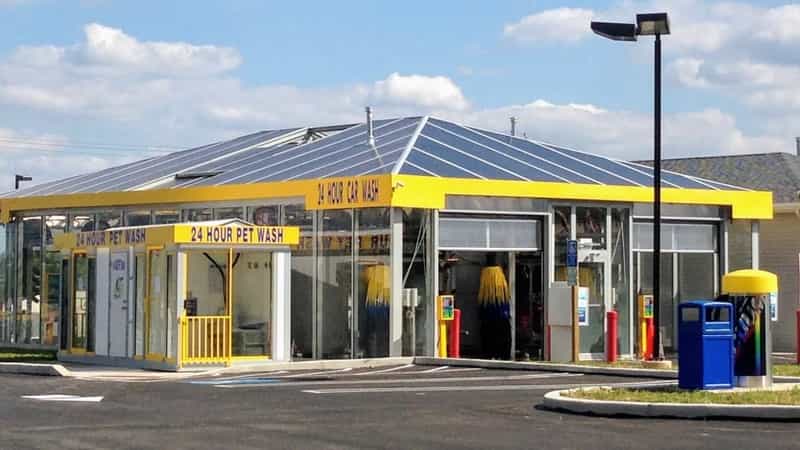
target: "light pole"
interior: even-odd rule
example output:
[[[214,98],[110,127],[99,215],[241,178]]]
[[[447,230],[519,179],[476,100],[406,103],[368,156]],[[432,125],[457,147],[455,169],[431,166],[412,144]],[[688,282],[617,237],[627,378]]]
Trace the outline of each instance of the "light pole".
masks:
[[[24,176],[16,173],[15,178],[15,190],[18,190],[21,182],[23,182],[32,181],[32,177],[28,176]]]
[[[661,35],[670,34],[669,20],[667,13],[650,13],[648,14],[637,14],[635,23],[590,22],[592,31],[599,35],[612,40],[625,41],[636,41],[638,36],[647,35],[655,35],[654,78],[654,152],[653,157],[654,173],[653,188],[654,192],[653,213],[653,289],[654,311],[654,359],[662,359],[661,349],[660,322],[660,284],[661,224]]]

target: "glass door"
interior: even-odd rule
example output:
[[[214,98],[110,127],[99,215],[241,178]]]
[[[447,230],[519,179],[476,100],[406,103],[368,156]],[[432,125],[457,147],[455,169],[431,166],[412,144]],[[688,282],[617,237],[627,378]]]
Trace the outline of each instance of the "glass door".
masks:
[[[580,337],[579,351],[585,358],[603,354],[605,350],[605,314],[609,307],[606,292],[605,262],[586,262],[579,265],[579,285],[588,295],[588,302],[587,323],[579,327]]]
[[[236,250],[232,265],[232,305],[233,316],[232,357],[266,357],[270,355],[270,347],[272,303],[272,272],[271,253],[263,251],[240,251]]]
[[[576,206],[574,210],[575,236],[578,246],[578,284],[581,289],[579,296],[578,307],[586,307],[585,316],[578,318],[583,320],[579,327],[579,350],[582,359],[595,359],[602,358],[605,351],[605,343],[606,332],[605,315],[612,307],[610,263],[609,250],[609,230],[611,223],[611,216],[608,208],[593,206]],[[579,308],[579,317],[582,312]]]

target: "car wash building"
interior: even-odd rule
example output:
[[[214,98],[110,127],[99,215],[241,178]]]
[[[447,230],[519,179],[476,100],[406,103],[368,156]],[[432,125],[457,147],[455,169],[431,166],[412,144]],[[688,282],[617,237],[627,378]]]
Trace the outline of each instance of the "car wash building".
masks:
[[[651,292],[653,172],[649,167],[430,117],[404,117],[357,124],[267,131],[14,191],[0,198],[3,302],[0,306],[0,341],[5,345],[57,348],[61,359],[175,368],[196,364],[230,364],[238,361],[364,358],[437,354],[437,295],[452,294],[461,313],[461,357],[555,360],[552,332],[566,301],[558,294],[571,280],[581,287],[580,319],[575,342],[580,359],[600,358],[606,347],[606,311],[617,310],[619,354],[633,358],[637,353],[641,314],[638,297]],[[666,350],[678,349],[675,314],[680,301],[716,296],[728,264],[728,229],[734,224],[752,225],[772,217],[771,194],[665,171],[662,186],[663,209],[660,323]],[[577,242],[577,268],[573,271],[566,265],[569,241]]]

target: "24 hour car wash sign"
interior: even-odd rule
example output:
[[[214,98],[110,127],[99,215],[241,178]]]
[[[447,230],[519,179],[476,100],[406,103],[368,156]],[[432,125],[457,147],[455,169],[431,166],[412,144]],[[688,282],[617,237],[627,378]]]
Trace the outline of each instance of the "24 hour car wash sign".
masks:
[[[388,205],[391,195],[391,183],[389,177],[355,177],[350,178],[323,180],[318,182],[316,188],[316,198],[312,203],[316,209],[331,209]]]

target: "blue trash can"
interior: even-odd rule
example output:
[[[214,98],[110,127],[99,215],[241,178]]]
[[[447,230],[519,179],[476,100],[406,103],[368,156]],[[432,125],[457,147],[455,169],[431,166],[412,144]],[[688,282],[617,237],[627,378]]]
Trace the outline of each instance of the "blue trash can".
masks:
[[[678,310],[679,332],[679,387],[683,389],[724,389],[733,387],[734,359],[733,310],[730,303],[707,301],[691,301],[680,304]]]

